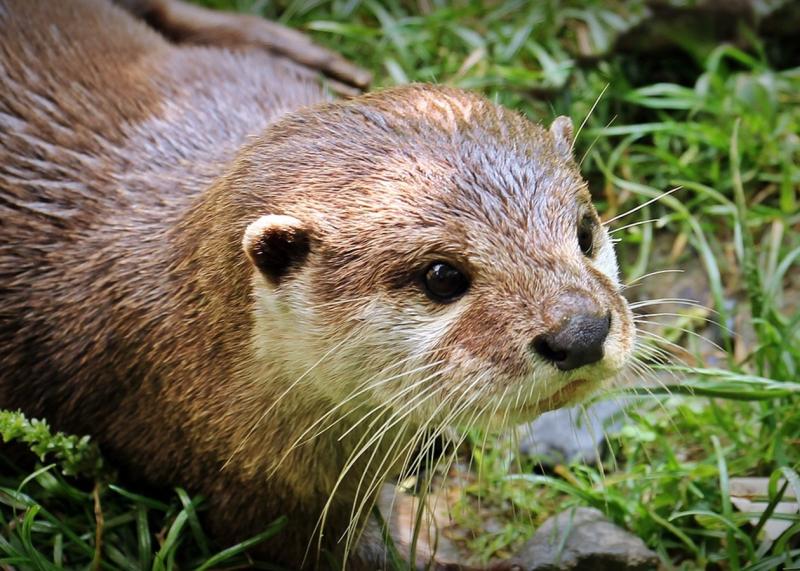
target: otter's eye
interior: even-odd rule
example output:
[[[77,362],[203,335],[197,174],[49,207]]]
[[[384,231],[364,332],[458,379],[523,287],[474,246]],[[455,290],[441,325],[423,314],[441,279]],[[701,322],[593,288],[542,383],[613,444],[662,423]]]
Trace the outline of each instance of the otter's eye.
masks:
[[[443,262],[435,262],[428,267],[423,276],[423,281],[425,290],[429,297],[435,301],[443,303],[451,302],[462,295],[467,289],[469,285],[469,280],[462,272],[450,265]]]
[[[583,254],[588,257],[592,257],[594,253],[594,230],[596,223],[593,217],[589,215],[585,215],[581,220],[578,226],[577,234],[579,246]]]

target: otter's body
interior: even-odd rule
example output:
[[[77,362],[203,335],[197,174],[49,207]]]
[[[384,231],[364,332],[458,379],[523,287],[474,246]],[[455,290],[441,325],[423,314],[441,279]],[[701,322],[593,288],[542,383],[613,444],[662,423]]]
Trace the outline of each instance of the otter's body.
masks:
[[[350,563],[372,568],[380,564],[382,547],[363,540],[357,550],[338,542],[350,522],[363,521],[380,482],[444,424],[527,417],[584,395],[622,367],[634,342],[629,310],[618,293],[616,266],[605,230],[600,230],[571,154],[571,130],[557,121],[549,132],[474,95],[450,89],[415,86],[330,104],[310,72],[257,51],[175,46],[121,10],[101,0],[44,1],[0,0],[0,406],[47,418],[57,429],[92,434],[116,463],[152,483],[182,485],[209,498],[212,530],[222,539],[248,538],[282,514],[291,518],[278,543],[264,547],[273,559],[298,567],[322,522],[324,550],[354,552]]]

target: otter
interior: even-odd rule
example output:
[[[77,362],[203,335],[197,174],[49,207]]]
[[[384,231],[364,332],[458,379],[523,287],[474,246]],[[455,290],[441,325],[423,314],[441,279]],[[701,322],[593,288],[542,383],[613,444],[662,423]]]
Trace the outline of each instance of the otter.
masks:
[[[315,550],[357,569],[383,568],[384,548],[368,515],[382,483],[447,425],[505,426],[586,397],[619,372],[630,358],[635,336],[632,315],[621,293],[615,254],[572,155],[573,123],[561,116],[546,129],[473,93],[443,86],[410,85],[339,100],[327,94],[309,67],[256,45],[195,44],[171,40],[135,14],[105,0],[1,0],[0,5],[0,406],[47,418],[56,429],[91,435],[119,467],[151,484],[183,486],[208,498],[210,531],[223,542],[250,537],[280,515],[290,516],[282,535],[259,546],[259,554],[294,568],[325,567]]]

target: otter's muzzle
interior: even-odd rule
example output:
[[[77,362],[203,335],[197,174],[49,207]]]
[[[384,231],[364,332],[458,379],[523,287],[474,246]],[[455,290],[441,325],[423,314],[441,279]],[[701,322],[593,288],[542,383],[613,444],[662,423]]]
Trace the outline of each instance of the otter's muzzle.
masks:
[[[537,336],[531,344],[531,350],[564,372],[600,361],[604,355],[604,344],[611,326],[611,313],[601,312],[593,302],[583,295],[573,293],[562,297],[549,311],[550,322],[556,324],[547,332]]]

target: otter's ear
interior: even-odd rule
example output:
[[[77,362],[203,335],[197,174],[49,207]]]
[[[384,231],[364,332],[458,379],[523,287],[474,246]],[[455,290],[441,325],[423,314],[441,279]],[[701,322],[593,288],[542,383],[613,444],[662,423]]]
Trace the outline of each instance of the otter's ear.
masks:
[[[571,119],[565,116],[556,117],[550,126],[549,131],[554,140],[555,147],[559,154],[565,159],[570,160],[574,157],[572,156],[573,138],[573,125]]]
[[[253,265],[274,285],[278,285],[289,270],[302,264],[307,257],[310,247],[310,240],[308,228],[299,220],[291,216],[277,215],[266,215],[253,222],[246,228],[242,242],[244,251]]]

